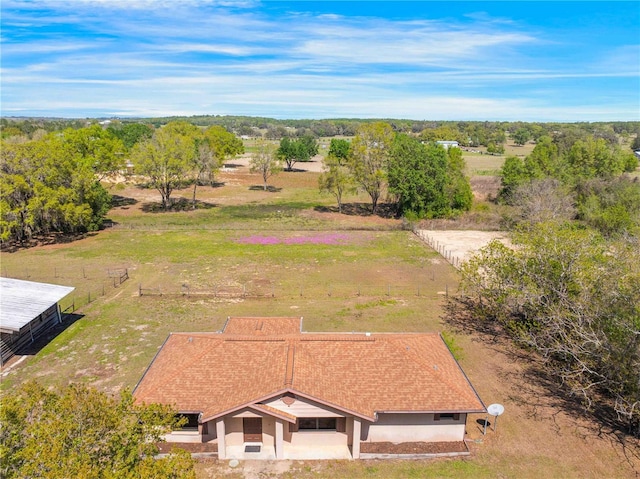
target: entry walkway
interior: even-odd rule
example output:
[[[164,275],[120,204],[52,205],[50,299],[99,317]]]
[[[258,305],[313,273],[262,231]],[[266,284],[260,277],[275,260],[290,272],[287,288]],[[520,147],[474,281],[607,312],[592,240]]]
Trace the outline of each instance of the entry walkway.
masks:
[[[226,459],[251,460],[275,460],[276,458],[275,450],[274,446],[270,446],[260,445],[260,452],[245,452],[245,445],[226,446]]]
[[[318,460],[341,459],[351,459],[352,457],[349,448],[345,445],[317,446],[304,448],[298,447],[294,447],[288,444],[284,444],[284,459],[297,460]]]
[[[294,460],[320,460],[343,459],[351,459],[352,456],[348,447],[343,445],[329,446],[316,446],[307,448],[295,447],[285,443],[283,454],[283,459]],[[245,452],[245,445],[226,446],[226,459],[251,460],[276,460],[275,447],[262,445],[259,452]]]

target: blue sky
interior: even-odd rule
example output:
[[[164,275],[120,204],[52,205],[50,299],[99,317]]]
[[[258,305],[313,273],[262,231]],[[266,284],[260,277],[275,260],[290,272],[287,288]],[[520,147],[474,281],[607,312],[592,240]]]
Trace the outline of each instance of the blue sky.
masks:
[[[3,116],[36,116],[89,117],[192,115],[244,115],[289,118],[373,117],[436,120],[607,121],[612,120],[640,120],[640,2],[480,2],[360,1],[356,2],[177,0],[1,0],[1,111]]]

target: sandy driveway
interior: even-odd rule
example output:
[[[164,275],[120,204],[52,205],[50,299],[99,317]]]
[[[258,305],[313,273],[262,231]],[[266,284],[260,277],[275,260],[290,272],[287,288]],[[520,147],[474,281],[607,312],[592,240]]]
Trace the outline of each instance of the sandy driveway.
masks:
[[[473,254],[493,240],[497,239],[508,245],[507,233],[498,231],[450,230],[417,230],[416,234],[426,242],[430,246],[437,251],[454,266],[457,267],[463,262],[468,260]]]

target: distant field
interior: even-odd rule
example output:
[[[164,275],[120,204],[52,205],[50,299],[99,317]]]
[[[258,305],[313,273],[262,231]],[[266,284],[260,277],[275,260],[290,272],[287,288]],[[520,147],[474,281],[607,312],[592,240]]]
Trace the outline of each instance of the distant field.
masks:
[[[115,226],[81,240],[2,253],[1,275],[74,286],[77,290],[61,303],[64,309],[75,303],[78,318],[38,351],[8,372],[3,372],[2,391],[7,394],[17,384],[32,377],[50,385],[79,381],[112,393],[134,387],[170,331],[217,331],[231,315],[280,315],[303,316],[304,328],[311,331],[445,331],[459,352],[462,366],[486,403],[501,402],[507,410],[495,431],[483,437],[478,423],[484,416],[469,417],[467,431],[473,456],[466,460],[291,463],[279,471],[280,477],[313,478],[497,477],[520,478],[556,477],[571,478],[633,477],[640,465],[637,457],[622,447],[608,428],[575,416],[539,378],[531,376],[527,360],[499,341],[454,330],[443,321],[445,295],[457,289],[458,273],[413,233],[402,229],[402,221],[366,214],[367,196],[354,195],[346,199],[356,205],[349,214],[337,214],[334,198],[317,193],[317,171],[284,172],[269,182],[275,189],[265,192],[255,186],[261,183],[244,165],[219,172],[219,186],[198,188],[198,209],[166,213],[157,211],[158,193],[123,183],[110,189],[119,202],[109,215]],[[204,461],[198,465],[198,477],[242,477],[241,468],[231,470],[226,462]],[[480,155],[467,159],[471,169],[497,168],[504,158]],[[113,270],[128,270],[129,280],[114,286]],[[488,204],[476,206],[471,215],[488,215]],[[191,198],[191,189],[176,191],[176,197]],[[489,188],[487,176],[474,183]],[[268,466],[266,471],[254,477],[269,477]]]
[[[505,145],[505,153],[500,155],[494,155],[486,153],[486,147],[481,147],[473,148],[474,151],[463,150],[463,156],[467,165],[467,174],[470,176],[498,176],[505,159],[508,156],[515,156],[523,158],[530,154],[535,146],[531,141],[522,146],[516,145],[509,140]]]
[[[463,150],[463,156],[467,165],[467,174],[470,176],[497,176],[504,161],[507,156],[517,156],[523,158],[531,153],[535,145],[530,142],[525,145],[521,146],[516,145],[509,141],[505,145],[505,153],[500,155],[494,155],[486,153],[486,147],[479,147],[471,149]],[[318,141],[319,145],[318,156],[314,159],[319,163],[327,153],[332,138],[321,138]],[[256,151],[256,139],[244,140],[245,148],[247,155]],[[271,139],[269,142],[276,146],[280,143]],[[304,163],[297,163],[296,167],[304,168]],[[320,168],[314,168],[315,171],[320,171]]]

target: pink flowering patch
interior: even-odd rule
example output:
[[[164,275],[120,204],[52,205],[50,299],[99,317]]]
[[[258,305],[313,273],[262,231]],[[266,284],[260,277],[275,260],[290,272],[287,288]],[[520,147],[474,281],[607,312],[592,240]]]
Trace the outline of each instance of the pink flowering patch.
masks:
[[[321,234],[306,236],[298,236],[286,238],[280,238],[272,236],[264,236],[256,235],[239,238],[236,242],[242,244],[258,244],[262,245],[283,244],[287,244],[291,245],[298,244],[320,244],[331,245],[346,244],[349,239],[348,235],[336,233],[332,234]]]

